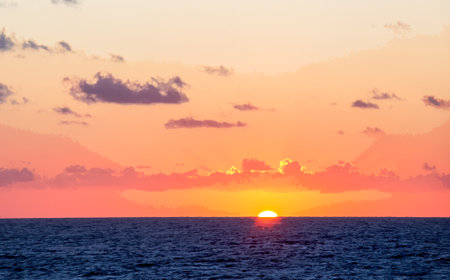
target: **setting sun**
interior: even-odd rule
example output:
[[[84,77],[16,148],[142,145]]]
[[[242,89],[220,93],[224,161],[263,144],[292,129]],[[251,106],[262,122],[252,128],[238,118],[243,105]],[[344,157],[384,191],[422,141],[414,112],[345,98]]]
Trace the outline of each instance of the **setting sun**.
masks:
[[[271,218],[279,216],[277,215],[278,214],[272,211],[264,211],[260,213],[259,212],[258,217],[265,218]]]

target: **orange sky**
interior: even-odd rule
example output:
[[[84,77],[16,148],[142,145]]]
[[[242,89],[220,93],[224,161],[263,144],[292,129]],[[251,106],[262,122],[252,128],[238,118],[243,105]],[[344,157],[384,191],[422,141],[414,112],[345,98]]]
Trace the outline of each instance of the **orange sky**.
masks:
[[[396,4],[387,9],[384,0],[369,9],[349,0],[338,7],[342,13],[360,12],[368,17],[341,20],[333,1],[318,1],[324,5],[281,2],[277,5],[262,4],[255,16],[245,4],[233,13],[225,3],[203,5],[195,11],[187,7],[174,10],[181,22],[166,23],[163,16],[169,4],[156,4],[161,13],[150,20],[138,13],[135,17],[143,22],[139,29],[131,15],[134,8],[124,7],[123,28],[100,33],[112,19],[92,16],[100,7],[83,2],[71,5],[23,1],[15,5],[0,5],[0,14],[5,20],[0,36],[0,90],[0,217],[197,216],[255,216],[262,210],[271,209],[284,216],[450,216],[450,128],[450,29],[442,11],[450,12],[448,2],[436,1],[435,6],[420,1],[406,8],[410,13],[401,13]],[[32,22],[38,7],[50,15],[56,9],[60,14],[49,16],[61,28],[52,33],[45,21],[25,31],[17,22]],[[152,38],[144,35],[156,24],[159,28],[153,35],[159,42],[148,46]],[[316,12],[297,21],[296,16],[307,11]],[[431,12],[425,17],[411,16],[418,11]],[[87,20],[77,28],[74,24],[77,17]],[[111,5],[111,15],[120,11],[116,3]],[[275,24],[269,26],[264,15],[270,16]],[[122,38],[113,49],[114,36]],[[201,51],[200,42],[207,44],[208,50]],[[201,24],[195,16],[205,17]],[[229,20],[229,26],[217,20]],[[240,58],[240,51],[249,59]],[[88,24],[96,27],[89,31]]]

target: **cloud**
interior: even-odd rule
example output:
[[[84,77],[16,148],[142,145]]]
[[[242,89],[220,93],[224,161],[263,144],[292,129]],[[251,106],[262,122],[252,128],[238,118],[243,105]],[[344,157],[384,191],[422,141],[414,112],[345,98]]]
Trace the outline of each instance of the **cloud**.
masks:
[[[92,115],[88,114],[83,115],[78,113],[74,111],[68,107],[56,107],[52,110],[60,114],[65,115],[71,115],[79,118],[84,117],[92,117],[90,116]]]
[[[13,93],[8,87],[7,85],[0,83],[0,104],[5,103],[8,96],[12,95]]]
[[[121,170],[114,170],[106,168],[87,168],[81,165],[70,165],[64,171],[49,179],[42,179],[29,186],[47,186],[72,188],[77,187],[107,187],[125,189],[141,189],[149,191],[162,191],[172,189],[184,189],[204,187],[210,187],[231,190],[243,190],[250,189],[283,191],[284,190],[315,190],[325,193],[335,193],[358,190],[401,191],[411,192],[415,191],[438,190],[444,187],[450,187],[450,174],[440,174],[434,173],[412,177],[403,180],[392,171],[384,169],[375,174],[363,174],[355,167],[348,163],[342,163],[338,165],[332,165],[321,171],[309,172],[297,161],[289,159],[281,160],[279,169],[274,169],[263,162],[251,159],[243,161],[243,172],[233,166],[225,171],[213,171],[206,175],[200,175],[196,169],[180,173],[162,173],[146,174],[132,167],[128,167]]]
[[[4,186],[18,182],[25,182],[34,180],[34,175],[29,169],[25,168],[21,169],[22,170],[16,169],[8,169],[0,168],[0,186]]]
[[[151,82],[140,84],[136,82],[124,81],[114,77],[110,74],[103,74],[99,72],[95,75],[95,79],[91,84],[89,81],[82,79],[81,80],[66,78],[63,80],[72,83],[70,93],[75,99],[88,104],[100,102],[122,104],[149,104],[162,103],[177,104],[185,102],[189,100],[185,94],[181,91],[186,84],[177,76],[173,77],[167,82],[152,78]]]
[[[47,46],[38,44],[33,40],[27,40],[22,43],[22,49],[30,49],[37,50],[42,49],[46,51],[49,51],[49,48]]]
[[[71,52],[72,50],[71,46],[66,42],[64,41],[60,41],[59,43],[58,41],[58,46],[64,50],[64,51]]]
[[[391,24],[385,24],[384,27],[385,28],[389,29],[395,32],[396,33],[403,33],[410,32],[411,30],[411,26],[408,24],[404,23],[400,21],[395,22],[397,23]]]
[[[423,164],[423,169],[428,171],[435,170],[436,168],[436,166],[435,165],[431,165],[426,162]]]
[[[88,124],[87,122],[83,121],[61,121],[57,124],[64,125],[80,125],[87,126]]]
[[[83,173],[87,171],[87,170],[84,166],[80,165],[72,165],[67,167],[66,167],[64,171],[67,173]]]
[[[248,111],[259,110],[259,107],[257,107],[251,104],[252,103],[247,103],[245,104],[237,104],[233,105],[234,108],[241,111]]]
[[[233,69],[227,68],[221,65],[216,67],[208,66],[203,66],[203,72],[205,72],[209,74],[221,76],[231,76],[229,75],[233,74]]]
[[[377,104],[369,102],[365,102],[361,100],[357,100],[352,103],[352,107],[354,107],[364,109],[379,109],[379,106]]]
[[[337,132],[339,135],[343,135],[346,133],[342,130],[338,130]]]
[[[450,174],[445,174],[447,175],[442,175],[440,178],[442,182],[445,187],[450,189]]]
[[[268,165],[263,161],[262,161],[255,159],[244,159],[242,163],[242,168],[244,172],[261,171],[266,171],[273,170],[273,168]]]
[[[63,172],[48,180],[47,184],[48,184],[58,187],[78,187],[99,186],[114,187],[139,188],[144,189],[149,188],[155,190],[161,190],[181,188],[188,188],[193,186],[193,182],[197,181],[198,177],[196,171],[191,171],[184,173],[169,173],[171,174],[160,173],[149,175],[136,171],[134,168],[130,167],[125,168],[117,172],[111,169],[103,168],[87,168],[81,165],[73,165],[66,168]]]
[[[22,102],[18,101],[15,99],[10,100],[10,104],[13,105],[23,105],[28,103],[29,101],[26,97],[22,97]]]
[[[403,100],[395,94],[394,93],[382,92],[381,93],[378,89],[374,89],[370,92],[372,93],[372,97],[370,98],[377,100],[383,100],[390,99]]]
[[[365,134],[372,137],[377,137],[385,134],[384,131],[377,127],[366,127],[361,133]]]
[[[164,125],[166,129],[189,128],[223,128],[242,127],[246,126],[246,124],[239,121],[235,123],[225,122],[220,122],[213,120],[196,120],[192,118],[188,117],[187,118],[183,118],[175,120],[176,119],[171,119]]]
[[[293,160],[289,158],[285,158],[285,159],[280,161],[278,170],[280,174],[287,175],[289,176],[292,175],[300,174],[304,169],[298,161]]]
[[[446,109],[446,110],[450,109],[450,100],[445,100],[437,98],[433,96],[424,96],[423,99],[422,99],[425,104],[429,106],[441,109]]]
[[[126,62],[125,61],[125,60],[123,56],[118,55],[114,54],[110,54],[110,57],[111,61],[118,63]]]
[[[51,3],[56,4],[63,3],[67,5],[76,5],[80,3],[78,0],[51,0]]]
[[[440,171],[450,173],[450,151],[448,143],[450,143],[450,119],[443,124],[426,133],[414,134],[389,134],[381,135],[363,152],[353,161],[364,173],[372,173],[384,167],[388,166],[395,169],[396,173],[403,178],[410,176],[414,176],[417,174],[423,174],[423,166],[424,162],[432,163],[438,167]]]
[[[12,38],[6,35],[4,30],[2,30],[0,34],[0,52],[8,51],[12,49],[15,45],[15,44]]]
[[[26,50],[31,50],[35,51],[44,50],[50,53],[65,52],[72,52],[72,48],[67,42],[63,41],[58,42],[56,47],[52,48],[46,45],[37,43],[34,39],[22,40],[17,40],[12,36],[6,35],[4,28],[0,34],[0,52],[13,51],[16,47],[16,45],[19,49]]]
[[[9,1],[11,2],[2,2],[4,1],[0,2],[0,8],[4,8],[15,7],[17,6],[17,2]]]

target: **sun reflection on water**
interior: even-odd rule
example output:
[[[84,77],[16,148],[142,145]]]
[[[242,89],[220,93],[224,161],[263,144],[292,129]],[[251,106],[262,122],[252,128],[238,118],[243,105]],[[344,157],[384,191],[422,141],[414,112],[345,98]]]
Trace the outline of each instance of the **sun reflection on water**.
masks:
[[[269,228],[274,226],[280,224],[280,223],[282,219],[281,217],[270,217],[272,218],[263,217],[265,218],[257,217],[256,216],[254,225],[257,227],[264,228]]]

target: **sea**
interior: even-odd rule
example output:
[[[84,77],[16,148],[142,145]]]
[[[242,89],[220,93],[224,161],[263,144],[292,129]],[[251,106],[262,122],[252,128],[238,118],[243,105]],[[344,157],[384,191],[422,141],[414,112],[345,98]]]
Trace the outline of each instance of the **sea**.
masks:
[[[275,218],[86,218],[52,219],[0,219],[0,279],[450,279],[450,218],[337,218],[279,217]]]

